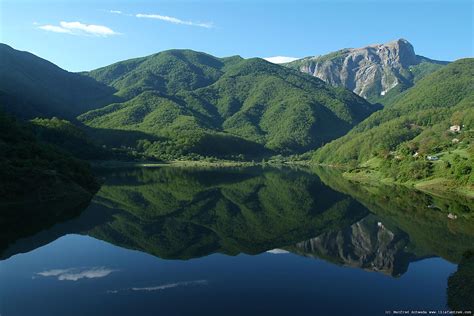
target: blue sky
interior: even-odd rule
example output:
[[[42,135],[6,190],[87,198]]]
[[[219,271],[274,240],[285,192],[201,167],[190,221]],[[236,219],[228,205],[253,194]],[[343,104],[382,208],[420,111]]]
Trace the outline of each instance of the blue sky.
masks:
[[[413,44],[417,53],[434,59],[449,60],[473,56],[473,0],[430,1],[426,0],[393,0],[257,1],[246,0],[236,1],[178,1],[126,1],[108,0],[96,1],[84,0],[80,1],[0,0],[0,41],[17,49],[30,51],[70,71],[89,70],[121,60],[147,55],[171,48],[188,48],[220,56],[240,55],[244,57],[264,57],[279,56],[302,57],[322,54],[348,47],[356,47],[385,42],[398,38],[405,38]]]

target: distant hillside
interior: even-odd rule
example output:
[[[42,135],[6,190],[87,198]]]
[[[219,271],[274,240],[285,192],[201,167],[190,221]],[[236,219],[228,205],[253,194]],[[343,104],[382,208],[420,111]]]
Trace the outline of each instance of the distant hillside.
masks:
[[[0,43],[0,102],[5,110],[21,118],[28,119],[36,117],[49,117],[56,116],[71,119],[84,112],[112,102],[117,97],[112,97],[114,89],[85,76],[68,72],[45,60],[30,53],[16,50],[7,45]]]
[[[374,111],[376,107],[344,89],[331,87],[318,79],[259,59],[243,59],[239,57],[217,58],[204,53],[187,50],[171,50],[146,57],[120,62],[86,74],[117,89],[117,95],[126,100],[83,114],[78,118],[85,124],[95,128],[124,130],[141,132],[150,135],[139,143],[139,148],[154,156],[165,159],[186,155],[220,156],[257,155],[270,152],[287,154],[302,152],[321,145],[342,135]]]
[[[83,73],[98,81],[113,87],[118,91],[117,94],[125,98],[130,99],[145,91],[153,90],[166,95],[173,95],[181,91],[190,91],[211,84],[221,77],[226,66],[243,59],[238,56],[220,59],[204,53],[200,53],[189,50],[170,50],[163,52],[145,57],[122,61],[117,63],[88,72]]]
[[[397,102],[372,115],[353,129],[346,135],[317,150],[313,160],[320,163],[358,165],[372,167],[381,162],[379,169],[386,175],[402,181],[427,178],[434,175],[452,178],[465,183],[474,183],[472,173],[474,153],[473,149],[474,131],[474,59],[463,59],[452,63],[419,81],[413,88],[404,93]],[[450,131],[451,126],[455,127],[459,125],[460,131]],[[428,161],[428,156],[435,156],[434,162]]]
[[[416,55],[413,47],[407,40],[399,39],[385,44],[377,44],[355,49],[344,49],[324,55],[304,58],[286,64],[286,66],[315,76],[334,86],[341,86],[350,90],[372,102],[379,102],[385,104],[391,103],[398,94],[414,85],[420,79],[447,64],[447,62],[432,60],[422,56]]]

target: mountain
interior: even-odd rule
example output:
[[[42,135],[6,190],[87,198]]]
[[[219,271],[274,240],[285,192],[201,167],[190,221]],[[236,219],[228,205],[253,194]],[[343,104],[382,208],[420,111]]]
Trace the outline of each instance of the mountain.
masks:
[[[399,93],[414,85],[419,80],[428,74],[442,67],[448,62],[432,60],[422,56],[416,55],[413,47],[406,39],[399,39],[385,44],[377,44],[359,48],[344,49],[324,55],[304,58],[286,64],[286,66],[315,76],[334,86],[341,86],[350,90],[372,102],[388,103]]]
[[[238,159],[245,157],[256,158],[277,153],[285,154],[300,153],[321,145],[344,134],[378,108],[345,89],[332,87],[314,77],[259,59],[244,59],[238,56],[219,58],[203,53],[190,50],[169,50],[149,56],[120,62],[88,72],[70,73],[30,53],[18,51],[2,43],[0,47],[0,103],[9,112],[20,118],[29,119],[36,117],[67,119],[103,145],[126,148],[160,159],[175,159],[184,156],[191,159],[199,159],[205,156],[224,157]]]
[[[399,181],[417,180],[435,177],[454,179],[458,185],[464,183],[471,186],[474,182],[472,170],[474,165],[473,161],[474,105],[474,58],[457,60],[417,82],[415,86],[404,93],[395,103],[372,115],[353,129],[346,135],[317,150],[314,156],[314,162],[329,164],[343,164],[378,170],[386,177],[394,178]],[[459,127],[460,131],[450,131],[451,126]],[[427,156],[437,156],[431,159]]]
[[[243,59],[237,56],[226,58],[217,58],[204,53],[187,50],[170,50],[146,57],[124,61],[85,74],[118,90],[116,95],[124,100],[80,115],[78,120],[91,127],[96,128],[142,132],[150,136],[140,142],[139,147],[155,157],[168,159],[190,154],[206,156],[252,155],[266,153],[300,153],[323,144],[342,135],[378,108],[343,88],[334,88],[311,76],[257,58]]]
[[[150,56],[123,61],[88,72],[82,73],[117,90],[117,94],[129,100],[145,91],[157,91],[164,95],[173,95],[181,91],[189,91],[212,84],[222,75],[225,67],[243,59],[238,56],[220,59],[204,53],[200,53],[189,50],[170,50],[159,53]]]
[[[58,116],[64,118],[73,119],[79,114],[106,104],[117,98],[113,96],[114,89],[85,76],[75,73],[68,72],[45,60],[30,53],[16,50],[7,45],[0,43],[0,106],[17,117],[25,119],[30,119],[36,117],[47,117]]]

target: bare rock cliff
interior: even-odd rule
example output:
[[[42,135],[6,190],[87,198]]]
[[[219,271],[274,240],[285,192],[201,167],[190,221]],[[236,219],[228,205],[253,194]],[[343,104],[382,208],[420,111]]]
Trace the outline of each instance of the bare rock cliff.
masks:
[[[377,44],[359,48],[344,49],[326,55],[304,58],[287,64],[287,66],[315,76],[335,86],[342,86],[369,100],[382,97],[397,85],[402,84],[406,87],[412,86],[418,74],[424,75],[441,67],[445,62],[434,61],[424,57],[416,55],[413,47],[406,39],[400,39],[384,44]],[[412,68],[417,66],[423,68],[423,72]]]

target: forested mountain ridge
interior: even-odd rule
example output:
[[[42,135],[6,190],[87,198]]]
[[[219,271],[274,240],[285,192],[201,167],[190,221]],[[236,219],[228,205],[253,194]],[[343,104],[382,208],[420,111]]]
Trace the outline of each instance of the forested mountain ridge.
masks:
[[[439,69],[448,62],[434,60],[417,55],[411,43],[403,38],[383,44],[376,44],[358,48],[346,48],[324,55],[303,58],[286,64],[286,66],[315,76],[334,86],[341,86],[350,90],[372,102],[379,102],[384,104],[391,103],[399,93],[411,87],[419,80],[428,74]]]
[[[113,96],[114,89],[82,75],[66,71],[48,61],[28,52],[18,51],[7,45],[0,43],[0,101],[5,111],[9,112],[22,119],[30,119],[36,117],[48,117],[57,116],[71,120],[81,113],[104,105],[118,98]]]
[[[149,156],[167,160],[185,157],[196,159],[207,156],[234,158],[252,158],[276,154],[287,154],[300,153],[321,145],[344,134],[378,108],[345,89],[332,87],[316,78],[257,58],[245,59],[238,56],[219,58],[203,53],[190,50],[169,50],[145,57],[123,61],[95,70],[78,74],[67,72],[52,64],[29,53],[19,52],[3,44],[0,51],[2,72],[1,91],[6,110],[21,118],[31,119],[36,116],[65,118],[79,126],[76,117],[87,127],[81,126],[96,139],[109,146],[124,146]]]
[[[150,155],[165,159],[195,154],[203,156],[260,155],[265,152],[286,154],[300,153],[323,144],[345,133],[377,108],[344,89],[331,87],[318,79],[287,68],[275,65],[258,58],[244,59],[237,56],[226,58],[216,58],[204,53],[187,50],[170,50],[146,57],[118,63],[87,73],[93,78],[112,85],[117,91],[116,95],[126,100],[84,114],[78,117],[84,124],[96,128],[118,129],[143,132],[152,136],[141,141],[139,147]]]
[[[183,90],[189,91],[212,84],[222,75],[225,67],[243,59],[238,56],[226,58],[218,58],[205,53],[196,52],[191,50],[185,50],[174,49],[157,53],[149,56],[122,61],[87,72],[83,72],[83,74],[91,77],[100,82],[115,88],[118,92],[117,94],[125,98],[130,99],[138,95],[142,92],[152,90],[168,95],[173,95]]]

